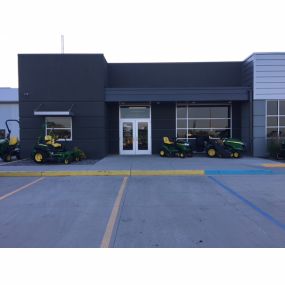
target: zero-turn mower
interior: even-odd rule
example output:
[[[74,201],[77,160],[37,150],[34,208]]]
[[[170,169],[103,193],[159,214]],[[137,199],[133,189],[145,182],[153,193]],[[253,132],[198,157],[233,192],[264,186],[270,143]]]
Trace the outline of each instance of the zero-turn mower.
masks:
[[[41,136],[39,137],[37,142],[34,146],[32,153],[32,157],[35,162],[41,164],[39,163],[44,163],[49,161],[58,162],[66,164],[68,164],[73,161],[77,161],[81,160],[80,152],[78,151],[72,151],[66,150],[64,146],[62,146],[62,144],[57,142],[57,138],[55,136],[51,135],[47,135],[43,137]]]
[[[15,136],[11,136],[11,130],[9,127],[8,121],[9,122],[17,122],[19,125],[19,121],[10,119],[11,120],[6,120],[5,122],[8,133],[5,139],[0,139],[0,156],[5,162],[9,162],[11,161],[13,156],[14,156],[18,159],[20,159],[20,148],[19,139]]]

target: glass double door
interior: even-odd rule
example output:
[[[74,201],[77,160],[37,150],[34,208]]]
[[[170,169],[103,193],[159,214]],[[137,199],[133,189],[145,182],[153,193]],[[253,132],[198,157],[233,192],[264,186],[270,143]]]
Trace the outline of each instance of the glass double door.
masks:
[[[120,119],[120,154],[151,154],[151,136],[150,119]]]

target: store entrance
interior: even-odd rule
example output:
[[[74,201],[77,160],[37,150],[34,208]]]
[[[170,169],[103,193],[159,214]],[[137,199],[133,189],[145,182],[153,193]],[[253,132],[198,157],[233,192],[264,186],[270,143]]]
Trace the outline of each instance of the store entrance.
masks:
[[[121,106],[120,109],[120,124],[119,128],[120,136],[120,154],[140,155],[143,154],[151,154],[151,127],[150,110],[150,106]]]
[[[120,135],[121,139],[120,146],[120,154],[151,154],[150,131],[150,120],[134,119],[122,119],[120,123]]]

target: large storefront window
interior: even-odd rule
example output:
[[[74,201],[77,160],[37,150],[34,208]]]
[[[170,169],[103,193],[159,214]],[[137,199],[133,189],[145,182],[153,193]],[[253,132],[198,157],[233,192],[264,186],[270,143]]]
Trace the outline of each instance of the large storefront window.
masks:
[[[72,121],[71,117],[46,117],[46,134],[49,135],[54,135],[60,140],[64,140],[71,141],[72,139]]]
[[[266,122],[267,120],[266,128],[266,132],[267,138],[285,138],[285,100],[268,100],[267,103],[267,111]]]
[[[201,106],[186,104],[177,104],[176,113],[176,134],[177,138],[182,139],[188,139],[195,138],[199,136],[211,136],[212,138],[231,137],[231,113],[229,105],[209,106]]]

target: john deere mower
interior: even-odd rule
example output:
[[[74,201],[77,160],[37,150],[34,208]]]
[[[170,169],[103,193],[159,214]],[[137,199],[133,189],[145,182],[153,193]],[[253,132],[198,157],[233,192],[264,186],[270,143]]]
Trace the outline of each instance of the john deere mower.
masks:
[[[207,142],[206,150],[209,157],[216,157],[214,156],[223,157],[228,157],[239,158],[245,150],[245,145],[241,140],[235,139],[231,139],[228,138],[224,139],[209,139],[208,144]]]
[[[43,137],[41,136],[39,137],[37,142],[34,146],[32,153],[32,157],[35,162],[41,164],[39,163],[44,163],[48,161],[60,162],[61,163],[68,164],[73,161],[78,161],[81,159],[79,151],[69,151],[65,149],[66,148],[61,145],[63,144],[58,143],[57,140],[56,136],[52,135],[47,135]]]
[[[17,122],[19,125],[19,121],[17,120],[6,120],[5,122],[8,133],[6,138],[2,139],[0,139],[0,156],[5,162],[9,162],[11,161],[13,156],[14,156],[18,159],[20,159],[20,152],[19,141],[17,137],[13,136],[11,136],[11,130],[9,127],[8,121],[9,122]]]
[[[176,157],[185,158],[185,156],[192,156],[192,150],[189,144],[185,143],[181,141],[176,142],[170,141],[168,137],[163,137],[163,143],[161,147],[160,154],[161,157]]]

